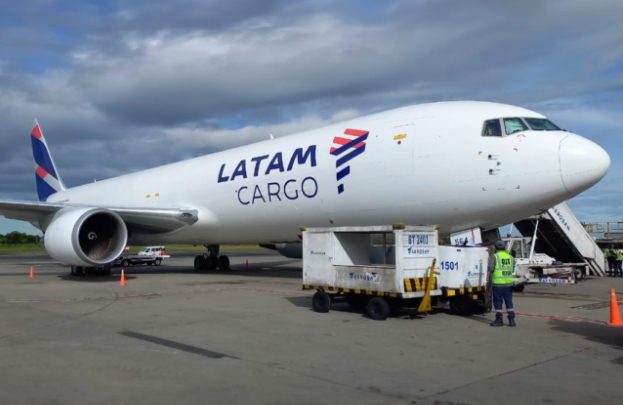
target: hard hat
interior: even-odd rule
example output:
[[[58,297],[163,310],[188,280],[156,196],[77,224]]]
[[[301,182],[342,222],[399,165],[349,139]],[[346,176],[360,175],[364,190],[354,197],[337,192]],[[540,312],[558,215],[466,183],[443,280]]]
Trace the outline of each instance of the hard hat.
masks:
[[[501,240],[497,240],[495,243],[495,246],[496,248],[501,250],[506,248],[506,244],[505,242]]]

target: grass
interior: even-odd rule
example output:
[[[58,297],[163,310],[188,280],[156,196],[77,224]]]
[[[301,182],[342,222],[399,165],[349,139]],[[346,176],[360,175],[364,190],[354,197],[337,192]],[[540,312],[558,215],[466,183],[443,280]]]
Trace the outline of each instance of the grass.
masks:
[[[41,244],[0,244],[0,254],[9,254],[30,253],[44,253],[45,250]]]
[[[207,249],[201,245],[190,245],[174,244],[165,246],[167,254],[192,253],[206,253]],[[267,250],[256,245],[222,245],[220,248],[220,253],[250,252],[267,251]],[[127,252],[131,254],[135,254],[144,248],[144,246],[132,246]]]
[[[45,253],[45,250],[41,244],[22,244],[18,245],[0,244],[0,254],[13,254],[36,253]],[[203,245],[185,245],[179,244],[177,245],[167,245],[166,250],[167,254],[194,253],[204,253],[208,251]],[[224,253],[249,252],[256,252],[267,251],[267,250],[256,245],[222,245],[219,252]],[[145,246],[132,246],[127,253],[134,254],[143,249]]]

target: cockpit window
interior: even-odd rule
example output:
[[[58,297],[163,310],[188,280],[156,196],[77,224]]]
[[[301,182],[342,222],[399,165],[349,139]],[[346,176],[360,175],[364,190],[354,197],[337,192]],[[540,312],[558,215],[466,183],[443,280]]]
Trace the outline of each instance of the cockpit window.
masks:
[[[528,128],[521,118],[505,118],[504,121],[505,131],[507,135],[510,135],[517,132],[527,130]]]
[[[540,118],[524,118],[532,130],[539,131],[560,131],[561,129],[549,120]]]
[[[495,119],[493,120],[489,120],[484,123],[482,135],[485,136],[502,136],[501,126],[500,121],[499,119]]]

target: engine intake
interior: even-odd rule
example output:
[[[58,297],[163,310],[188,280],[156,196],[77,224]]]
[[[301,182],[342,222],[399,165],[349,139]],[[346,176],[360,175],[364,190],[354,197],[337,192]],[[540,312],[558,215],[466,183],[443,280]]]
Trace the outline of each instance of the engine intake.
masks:
[[[128,235],[126,225],[119,215],[109,210],[96,208],[63,209],[56,213],[45,230],[44,243],[47,253],[56,260],[69,265],[86,266],[95,266],[110,263],[123,253],[127,243]]]

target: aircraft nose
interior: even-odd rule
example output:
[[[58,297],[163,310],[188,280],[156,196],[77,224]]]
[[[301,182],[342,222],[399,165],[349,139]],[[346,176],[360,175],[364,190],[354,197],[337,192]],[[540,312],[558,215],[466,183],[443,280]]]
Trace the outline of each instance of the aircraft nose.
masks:
[[[602,179],[608,171],[611,162],[608,153],[601,147],[595,143],[583,137],[572,134],[563,139],[560,144],[559,153],[559,160],[562,179],[564,185],[568,192],[574,196],[590,188]]]

